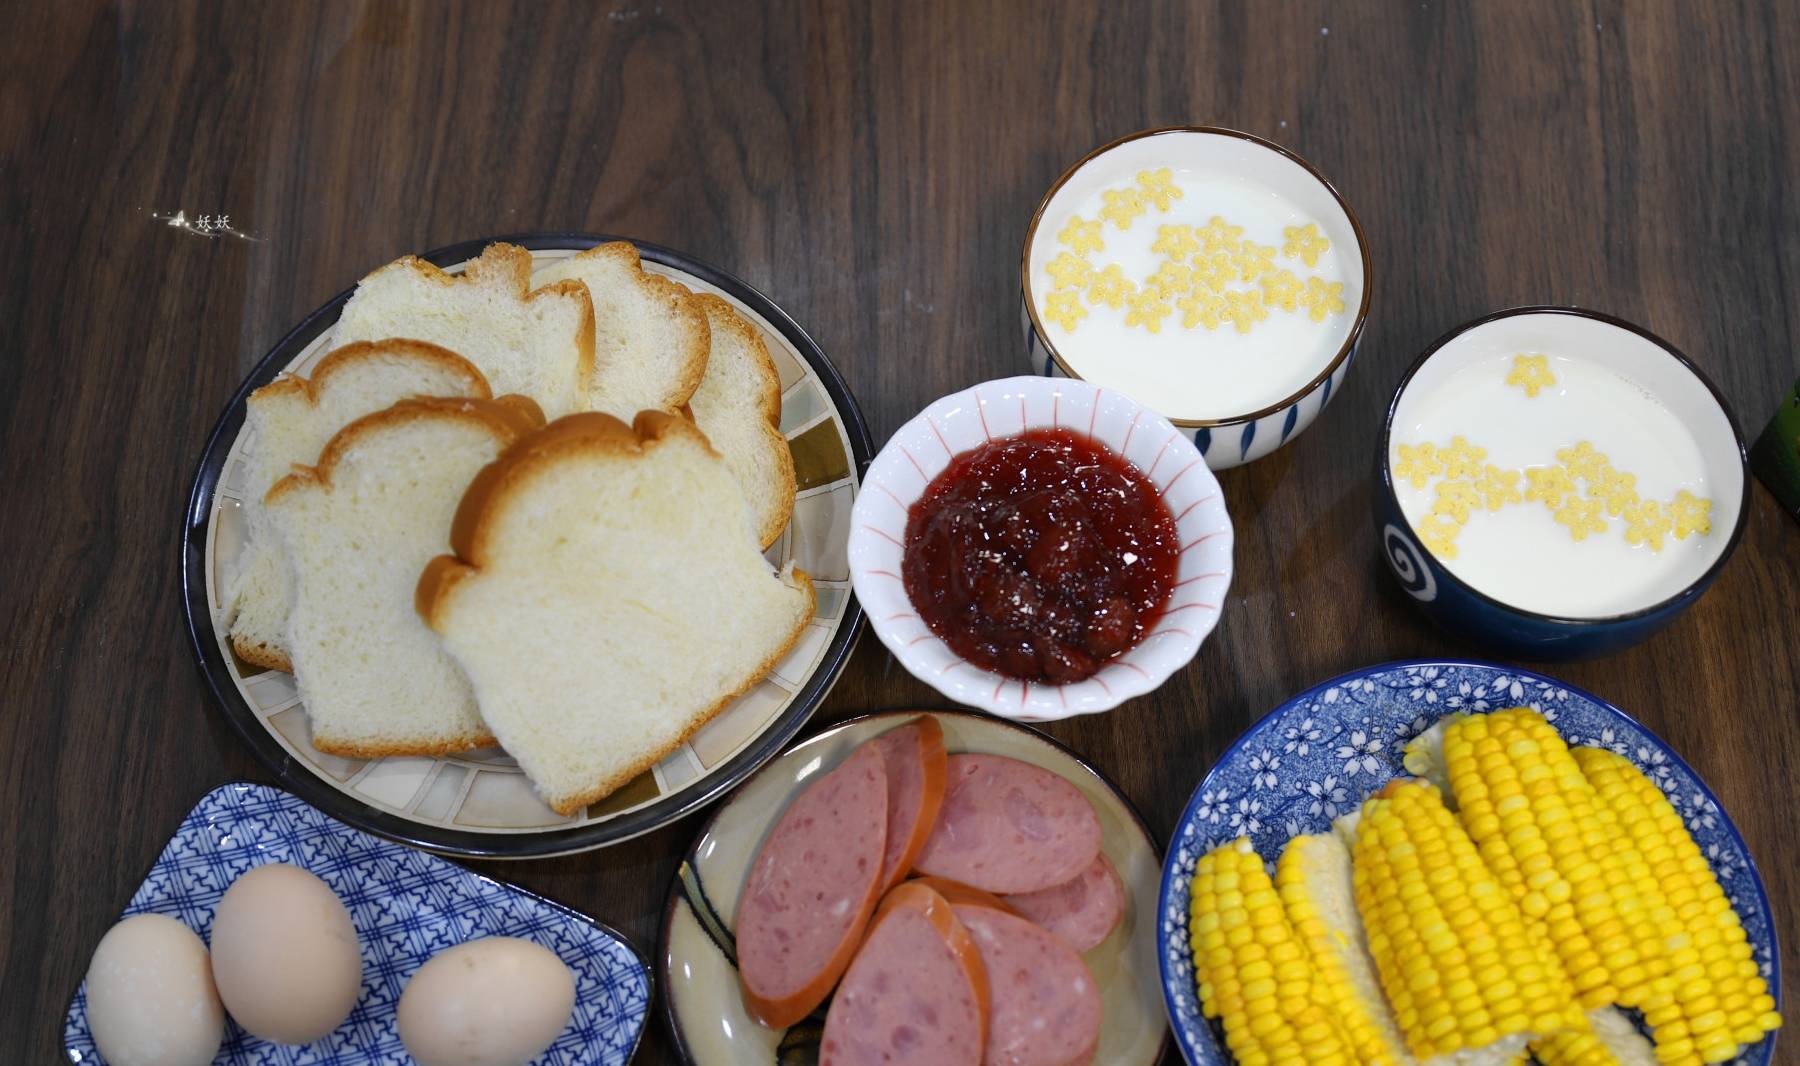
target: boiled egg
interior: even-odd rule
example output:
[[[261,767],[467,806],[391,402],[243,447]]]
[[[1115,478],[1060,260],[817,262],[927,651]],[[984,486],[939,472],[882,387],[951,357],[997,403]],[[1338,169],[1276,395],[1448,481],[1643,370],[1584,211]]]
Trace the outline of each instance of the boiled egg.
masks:
[[[92,958],[86,978],[87,1009],[90,1031],[101,1055],[110,1066],[204,1066],[213,1060],[222,1042],[224,1013],[209,964],[206,946],[196,934],[180,921],[159,914],[142,914],[122,920],[102,938]]]
[[[575,1000],[575,979],[566,965],[551,951],[533,942],[508,937],[489,937],[457,945],[433,956],[408,980],[398,1004],[398,1031],[405,1048],[421,1066],[522,1066],[543,1053],[568,1026]]]
[[[348,911],[330,887],[312,873],[288,864],[267,864],[244,873],[227,890],[217,905],[211,931],[212,973],[224,1005],[238,1025],[257,1037],[280,1044],[307,1044],[327,1035],[344,1022],[360,995],[362,967],[360,945]]]

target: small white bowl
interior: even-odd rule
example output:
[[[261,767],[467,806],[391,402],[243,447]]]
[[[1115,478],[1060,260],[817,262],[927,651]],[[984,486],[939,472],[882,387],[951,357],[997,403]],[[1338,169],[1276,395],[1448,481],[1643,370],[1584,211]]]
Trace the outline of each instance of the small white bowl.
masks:
[[[1046,721],[1105,711],[1154,689],[1192,659],[1217,622],[1231,578],[1234,531],[1216,480],[1190,438],[1161,416],[1117,392],[1076,380],[1024,376],[987,382],[936,401],[900,429],[874,459],[853,510],[848,550],[852,583],[878,637],[912,674],[954,701],[1020,721]],[[920,618],[906,592],[901,574],[909,509],[954,456],[992,440],[1047,427],[1078,430],[1132,463],[1156,488],[1174,516],[1181,546],[1176,581],[1167,609],[1149,634],[1086,681],[1063,685],[1025,682],[977,667],[956,655]]]

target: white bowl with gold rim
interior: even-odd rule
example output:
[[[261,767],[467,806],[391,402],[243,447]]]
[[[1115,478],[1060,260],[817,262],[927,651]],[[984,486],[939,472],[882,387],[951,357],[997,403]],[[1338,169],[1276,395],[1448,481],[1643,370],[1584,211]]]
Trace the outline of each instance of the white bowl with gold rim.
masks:
[[[1246,133],[1215,127],[1170,127],[1137,132],[1092,151],[1061,176],[1040,203],[1026,234],[1021,263],[1022,323],[1031,370],[1044,376],[1080,378],[1123,393],[1158,411],[1191,437],[1211,469],[1223,469],[1266,456],[1308,426],[1343,385],[1367,316],[1371,267],[1359,221],[1334,186],[1307,162],[1278,145]]]

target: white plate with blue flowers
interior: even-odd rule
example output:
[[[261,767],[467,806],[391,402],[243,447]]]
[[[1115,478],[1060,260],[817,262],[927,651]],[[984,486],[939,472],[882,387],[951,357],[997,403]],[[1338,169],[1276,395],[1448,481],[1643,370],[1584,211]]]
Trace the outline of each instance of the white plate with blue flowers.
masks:
[[[1159,897],[1157,947],[1165,1004],[1176,1042],[1190,1066],[1228,1066],[1232,1061],[1213,1026],[1200,1013],[1188,938],[1189,888],[1197,859],[1214,846],[1247,835],[1260,855],[1272,864],[1292,836],[1327,831],[1333,819],[1360,806],[1363,799],[1403,771],[1403,745],[1446,715],[1527,705],[1545,715],[1569,743],[1604,747],[1628,758],[1665,792],[1710,862],[1741,921],[1772,995],[1780,1002],[1779,966],[1769,902],[1759,873],[1741,837],[1706,785],[1666,744],[1619,709],[1583,691],[1533,672],[1474,662],[1422,661],[1385,664],[1339,676],[1289,699],[1253,726],[1231,746],[1197,787],[1174,831],[1165,860]],[[1772,1060],[1773,1037],[1746,1050],[1731,1066],[1766,1066]]]

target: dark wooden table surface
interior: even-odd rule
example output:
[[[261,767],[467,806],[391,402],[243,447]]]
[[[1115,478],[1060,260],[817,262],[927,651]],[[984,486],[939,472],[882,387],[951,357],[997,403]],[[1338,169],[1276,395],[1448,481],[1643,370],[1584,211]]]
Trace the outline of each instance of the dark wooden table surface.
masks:
[[[1380,415],[1400,372],[1431,338],[1484,311],[1524,303],[1576,303],[1639,321],[1680,346],[1715,379],[1752,433],[1800,371],[1793,302],[1800,265],[1800,8],[1784,3],[1531,2],[966,4],[950,0],[806,5],[617,0],[596,5],[0,3],[0,780],[0,1045],[19,1063],[56,1059],[62,1012],[94,946],[189,805],[220,781],[266,777],[208,702],[181,621],[177,551],[183,501],[206,432],[248,369],[300,316],[395,255],[498,232],[558,228],[638,235],[726,267],[770,295],[810,331],[846,375],[879,442],[935,396],[1021,369],[1016,300],[1019,244],[1035,201],[1066,164],[1105,139],[1154,124],[1219,123],[1266,135],[1305,155],[1338,183],[1368,229],[1375,296],[1361,358],[1329,412],[1291,447],[1221,478],[1240,532],[1230,607],[1195,662],[1156,693],[1114,713],[1049,729],[1112,775],[1164,836],[1208,764],[1246,725],[1289,694],[1341,671],[1398,657],[1481,654],[1436,633],[1413,612],[1379,562],[1367,501]],[[1758,485],[1742,545],[1713,591],[1668,630],[1631,652],[1554,671],[1626,708],[1670,741],[1718,791],[1768,878],[1791,981],[1800,973],[1800,825],[1793,795],[1800,755],[1800,526]],[[605,853],[487,869],[614,922],[648,950],[674,858],[696,828],[694,818]],[[819,720],[876,708],[941,703],[865,639]],[[196,237],[152,218],[177,211],[228,217],[257,241]],[[640,1061],[666,1061],[667,1039],[653,1024]],[[1788,1037],[1780,1058],[1800,1063],[1800,1039]]]

